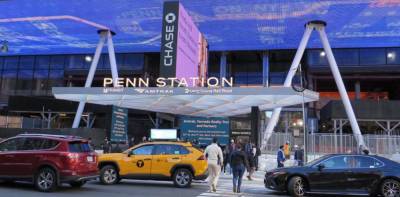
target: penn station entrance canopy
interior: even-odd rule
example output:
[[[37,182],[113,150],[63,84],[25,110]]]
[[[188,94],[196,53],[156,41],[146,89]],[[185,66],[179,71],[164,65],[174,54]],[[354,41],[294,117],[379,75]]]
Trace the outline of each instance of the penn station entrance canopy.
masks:
[[[242,88],[236,87],[230,88],[64,88],[61,87],[57,88],[53,88],[53,93],[57,99],[61,99],[80,102],[85,102],[103,105],[114,105],[127,108],[138,109],[156,112],[161,112],[182,115],[213,117],[226,117],[250,113],[252,106],[258,106],[261,110],[265,110],[299,104],[318,100],[318,93],[312,91],[306,90],[302,92],[294,90],[292,87],[251,88]]]

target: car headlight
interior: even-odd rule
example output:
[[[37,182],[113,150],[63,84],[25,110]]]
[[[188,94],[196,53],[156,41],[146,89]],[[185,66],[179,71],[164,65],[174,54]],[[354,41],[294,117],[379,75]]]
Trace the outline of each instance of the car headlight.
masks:
[[[277,176],[286,174],[286,172],[282,171],[276,171],[278,172],[274,172],[273,171],[272,176]]]

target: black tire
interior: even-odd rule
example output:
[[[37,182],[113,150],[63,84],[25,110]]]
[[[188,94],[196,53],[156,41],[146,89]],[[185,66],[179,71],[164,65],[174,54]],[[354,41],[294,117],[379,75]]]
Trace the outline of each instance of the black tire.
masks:
[[[193,176],[190,170],[183,168],[178,168],[180,169],[176,169],[173,175],[173,181],[175,186],[179,188],[186,188],[190,187],[192,182]]]
[[[396,180],[392,179],[385,179],[380,186],[380,192],[383,197],[399,197],[400,195],[400,182]]]
[[[100,182],[103,184],[108,185],[117,184],[120,180],[119,173],[116,167],[112,165],[107,165],[103,167],[102,167],[100,171]]]
[[[294,176],[289,180],[288,187],[287,189],[290,196],[297,197],[301,197],[305,196],[306,189],[306,185],[305,181],[302,177],[296,176]]]
[[[86,181],[74,181],[69,183],[71,187],[75,188],[79,188],[83,186],[85,183],[86,185]]]
[[[55,190],[58,186],[58,181],[56,172],[52,169],[48,167],[43,167],[45,168],[42,168],[36,173],[34,181],[34,186],[35,184],[36,189],[42,192],[51,192]]]

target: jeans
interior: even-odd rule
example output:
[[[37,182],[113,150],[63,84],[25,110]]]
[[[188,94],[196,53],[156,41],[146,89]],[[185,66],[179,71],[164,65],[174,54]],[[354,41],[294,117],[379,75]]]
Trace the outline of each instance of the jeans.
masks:
[[[245,171],[245,168],[243,164],[236,166],[232,166],[233,174],[233,184],[234,188],[237,188],[235,189],[240,190],[241,185],[242,181],[242,178]]]

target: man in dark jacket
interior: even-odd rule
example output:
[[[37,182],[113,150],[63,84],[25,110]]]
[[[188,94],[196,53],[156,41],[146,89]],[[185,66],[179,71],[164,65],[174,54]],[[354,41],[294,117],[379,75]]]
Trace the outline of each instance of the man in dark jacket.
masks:
[[[294,159],[296,160],[298,166],[303,166],[304,164],[304,152],[303,148],[299,148],[296,144],[295,147]]]

